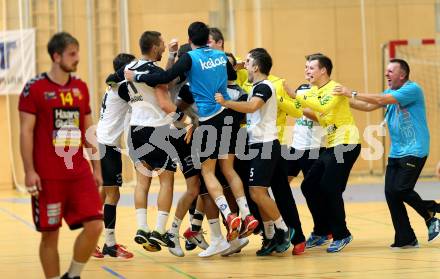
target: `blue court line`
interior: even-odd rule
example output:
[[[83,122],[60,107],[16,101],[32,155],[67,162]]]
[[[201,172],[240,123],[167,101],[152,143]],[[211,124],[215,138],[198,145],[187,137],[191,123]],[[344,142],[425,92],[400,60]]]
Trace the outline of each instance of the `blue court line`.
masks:
[[[127,279],[127,278],[121,275],[113,270],[106,266],[102,266],[102,270],[103,269],[116,277],[120,279]]]
[[[7,215],[13,218],[14,219],[18,220],[20,222],[33,230],[35,230],[35,226],[31,223],[27,221],[19,216],[8,210],[1,207],[0,206],[0,211],[1,211]]]

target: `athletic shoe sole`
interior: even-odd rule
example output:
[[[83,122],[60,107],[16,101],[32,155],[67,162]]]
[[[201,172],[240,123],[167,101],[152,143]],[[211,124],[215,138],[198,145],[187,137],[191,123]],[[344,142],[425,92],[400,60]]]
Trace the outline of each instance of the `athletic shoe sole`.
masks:
[[[235,239],[239,236],[239,231],[241,223],[241,218],[237,216],[231,222],[229,228],[229,232],[227,235],[227,240],[230,241],[234,240]]]
[[[243,233],[239,235],[239,238],[244,238],[250,236],[257,227],[258,226],[258,222],[257,220],[253,220],[248,224],[246,229]]]

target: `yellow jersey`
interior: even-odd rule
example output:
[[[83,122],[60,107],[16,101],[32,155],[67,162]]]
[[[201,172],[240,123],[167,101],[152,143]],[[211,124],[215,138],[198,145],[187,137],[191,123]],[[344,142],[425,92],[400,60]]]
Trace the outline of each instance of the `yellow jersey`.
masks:
[[[277,119],[276,123],[278,131],[278,138],[281,144],[284,144],[284,134],[286,123],[287,114],[288,115],[295,118],[298,118],[302,116],[302,110],[300,102],[290,97],[284,89],[283,84],[283,79],[280,78],[273,75],[269,75],[268,80],[272,83],[274,87],[276,92],[277,102]],[[245,92],[249,93],[252,87],[252,83],[248,82],[248,77],[247,70],[243,69],[237,71],[237,78],[236,82]]]
[[[326,129],[327,135],[327,147],[334,147],[343,144],[360,144],[359,132],[351,112],[349,103],[349,99],[343,96],[336,96],[332,94],[335,86],[340,85],[331,79],[327,84],[319,88],[316,86],[312,86],[310,90],[302,94],[297,95],[296,99],[300,102],[303,107],[307,107],[313,110],[317,116],[319,122],[322,127]]]

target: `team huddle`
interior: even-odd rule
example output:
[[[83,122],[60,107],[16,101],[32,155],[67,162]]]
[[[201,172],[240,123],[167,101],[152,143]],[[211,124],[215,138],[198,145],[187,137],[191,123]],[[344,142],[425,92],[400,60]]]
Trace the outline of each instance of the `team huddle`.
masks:
[[[169,54],[165,71],[157,65],[166,49],[162,35],[156,31],[144,31],[139,41],[142,57],[138,59],[131,54],[121,53],[113,61],[114,72],[106,79],[108,88],[103,98],[96,134],[99,145],[99,152],[85,140],[86,130],[91,126],[88,91],[84,83],[69,76],[76,68],[77,60],[68,69],[66,60],[77,55],[78,41],[65,32],[53,36],[61,45],[50,53],[54,69],[27,83],[19,103],[22,127],[36,129],[32,134],[22,133],[21,144],[28,190],[32,195],[33,213],[36,226],[51,246],[56,245],[57,233],[63,217],[72,228],[85,227],[76,242],[83,241],[81,253],[75,250],[70,270],[61,278],[78,278],[88,256],[130,258],[134,255],[117,242],[115,237],[116,209],[120,196],[119,188],[122,184],[121,136],[127,131],[126,145],[136,170],[136,185],[134,195],[137,226],[134,241],[150,252],[158,252],[165,246],[174,256],[185,256],[180,241],[182,221],[188,211],[190,223],[183,232],[186,251],[201,248],[200,257],[227,256],[240,252],[248,243],[253,234],[262,234],[262,247],[256,251],[257,257],[286,252],[293,245],[292,254],[299,255],[311,248],[328,244],[327,253],[338,253],[354,239],[347,226],[343,196],[351,170],[361,152],[361,142],[351,109],[369,111],[387,106],[386,118],[392,139],[392,144],[385,184],[385,191],[396,234],[392,249],[418,247],[418,242],[408,220],[404,202],[414,207],[427,223],[429,241],[436,239],[440,233],[440,221],[434,216],[440,209],[435,201],[422,200],[413,189],[429,152],[429,132],[427,128],[423,92],[417,84],[409,80],[409,66],[404,60],[391,60],[386,74],[390,88],[382,94],[367,94],[348,89],[331,79],[333,65],[330,58],[321,53],[307,54],[305,64],[305,83],[294,89],[284,80],[271,74],[272,58],[264,47],[250,50],[243,63],[232,54],[224,51],[222,32],[201,22],[194,22],[188,28],[189,43],[179,47],[177,41],[171,41],[168,47]],[[301,172],[305,175],[300,187],[313,219],[313,230],[306,240],[289,182]],[[154,175],[159,177],[160,188],[157,200],[158,213],[154,230],[147,225],[149,188]],[[174,176],[178,167],[185,177],[186,191],[179,200],[169,229],[167,225],[173,198]],[[40,247],[41,260],[47,278],[59,278],[59,270],[52,266],[55,253]],[[82,142],[100,156],[100,160],[93,160],[93,174],[82,155]],[[291,146],[283,143],[287,116],[296,118]],[[102,250],[96,245],[102,226],[98,221],[104,218],[105,242]],[[204,239],[202,225],[205,215],[209,225],[210,242]],[[74,210],[84,205],[69,201],[74,193],[80,195],[81,203],[87,203],[86,210]],[[418,129],[411,141],[400,133],[404,129]],[[93,177],[102,190],[103,212],[97,190],[93,186]],[[68,161],[64,155],[66,146],[77,151]],[[400,119],[409,115],[415,120],[405,123]],[[43,117],[49,119],[44,125],[37,120]],[[45,137],[35,137],[39,128]],[[81,239],[82,234],[88,234],[88,240]],[[83,190],[74,189],[80,183]],[[223,236],[221,226],[228,232]],[[55,194],[44,190],[50,188]]]

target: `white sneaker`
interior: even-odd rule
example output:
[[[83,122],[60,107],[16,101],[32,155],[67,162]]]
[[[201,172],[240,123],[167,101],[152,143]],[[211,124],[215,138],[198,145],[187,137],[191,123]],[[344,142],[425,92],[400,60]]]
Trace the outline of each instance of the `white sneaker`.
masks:
[[[244,237],[246,238],[238,238],[230,242],[230,248],[221,254],[223,256],[228,256],[238,252],[244,247],[249,244],[249,242],[248,238]]]
[[[185,238],[195,245],[204,250],[206,250],[209,246],[205,239],[203,235],[203,231],[201,230],[197,231],[192,231],[191,228],[188,228],[183,234]]]
[[[171,233],[167,233],[169,234],[169,238],[172,242],[173,241],[175,247],[174,248],[168,247],[170,253],[174,255],[175,256],[180,257],[184,257],[184,253],[182,249],[181,249],[179,236]]]
[[[220,254],[224,252],[229,249],[230,245],[223,237],[219,239],[213,239],[211,242],[211,243],[207,249],[198,254],[199,257],[210,257],[215,255]]]

